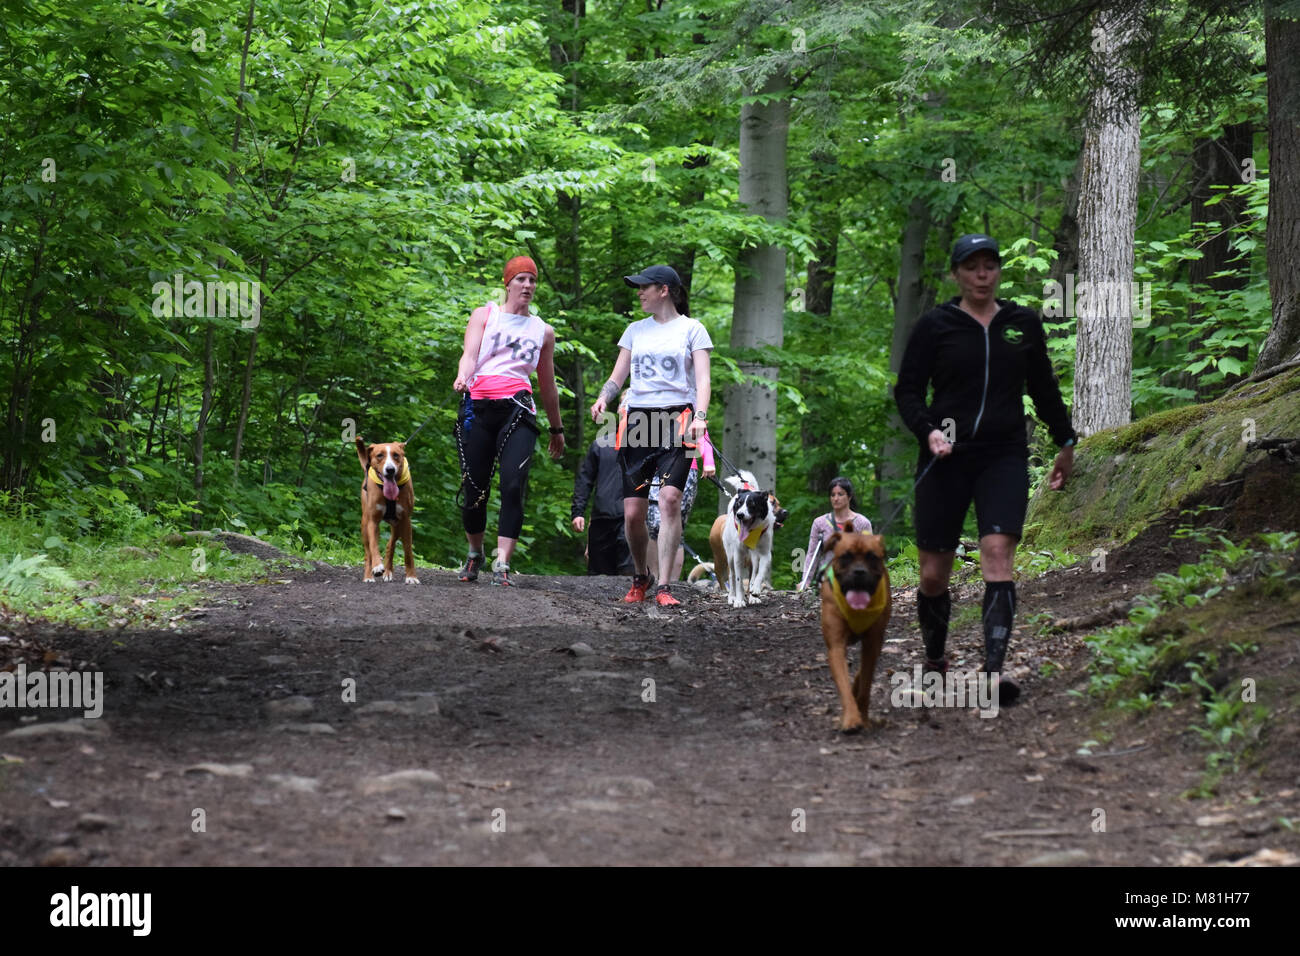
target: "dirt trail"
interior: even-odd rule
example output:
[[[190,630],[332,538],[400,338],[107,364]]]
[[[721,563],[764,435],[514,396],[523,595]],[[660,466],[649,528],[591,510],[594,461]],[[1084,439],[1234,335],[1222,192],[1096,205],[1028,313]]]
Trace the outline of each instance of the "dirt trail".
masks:
[[[422,586],[363,585],[355,569],[276,572],[266,583],[212,589],[206,608],[178,632],[34,635],[60,657],[105,672],[104,717],[66,723],[61,732],[30,735],[31,727],[75,717],[69,712],[41,712],[35,724],[0,710],[0,863],[119,865],[225,864],[1050,864],[1171,865],[1241,859],[1262,850],[1297,852],[1300,841],[1273,821],[1297,808],[1293,789],[1252,780],[1215,803],[1182,798],[1203,776],[1206,748],[1191,736],[1135,724],[1086,757],[1076,753],[1095,730],[1095,704],[1067,692],[1083,684],[1086,655],[1078,635],[1039,639],[1023,626],[1011,654],[1024,679],[1026,701],[987,720],[971,709],[890,708],[888,673],[920,662],[911,595],[900,589],[873,695],[873,729],[854,738],[835,734],[836,702],[811,595],[774,594],[761,606],[733,612],[720,595],[681,589],[680,610],[622,606],[623,579],[521,576],[514,590],[459,584],[451,574],[421,569]],[[1104,593],[1093,575],[1066,570],[1021,586],[1019,620],[1084,613],[1134,589],[1172,559],[1155,553],[1118,562]],[[979,662],[978,615],[968,615],[951,642],[960,668]],[[955,611],[979,604],[975,591],[956,595]],[[1275,770],[1294,784],[1296,763]],[[1038,676],[1048,660],[1060,667],[1053,677]]]

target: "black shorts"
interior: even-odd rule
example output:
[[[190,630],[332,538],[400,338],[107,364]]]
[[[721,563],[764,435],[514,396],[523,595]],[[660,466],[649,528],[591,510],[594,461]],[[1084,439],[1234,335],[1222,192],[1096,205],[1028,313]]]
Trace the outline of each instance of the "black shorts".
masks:
[[[681,422],[689,423],[694,412],[688,405],[662,409],[629,409],[618,458],[623,475],[624,497],[648,499],[652,480],[657,474],[662,484],[683,490],[689,474],[691,462],[696,453],[695,448],[687,448],[682,435]]]
[[[930,466],[916,487],[914,514],[918,549],[934,552],[948,552],[956,549],[970,504],[974,500],[979,537],[997,533],[1021,537],[1028,501],[1029,483],[1027,450],[1020,446],[958,446],[947,458],[933,459],[926,451],[918,463],[917,475]]]

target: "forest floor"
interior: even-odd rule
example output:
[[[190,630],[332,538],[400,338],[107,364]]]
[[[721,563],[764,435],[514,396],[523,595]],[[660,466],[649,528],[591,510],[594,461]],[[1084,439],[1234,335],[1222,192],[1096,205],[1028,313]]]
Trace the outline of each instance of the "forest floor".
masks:
[[[216,586],[169,631],[53,632],[31,622],[5,621],[0,666],[53,664],[104,672],[106,706],[97,720],[68,711],[0,711],[0,865],[676,864],[1189,865],[1212,863],[1296,863],[1300,852],[1300,753],[1294,719],[1300,694],[1300,594],[1255,609],[1221,635],[1259,645],[1237,668],[1288,681],[1238,769],[1206,789],[1208,744],[1190,726],[1204,721],[1199,701],[1189,698],[1138,716],[1116,712],[1088,694],[1087,628],[1041,626],[1083,616],[1147,590],[1153,576],[1195,556],[1157,527],[1109,557],[1106,574],[1073,567],[1023,582],[1009,669],[1022,680],[1023,702],[987,718],[969,707],[892,708],[890,674],[921,662],[912,591],[898,587],[865,734],[842,736],[813,594],[770,593],[762,605],[733,611],[720,594],[679,586],[680,609],[622,605],[624,579],[519,575],[514,589],[459,583],[451,573],[421,569],[422,585],[362,584],[358,568],[281,569],[257,584]],[[975,668],[982,656],[976,585],[954,592],[953,668]]]

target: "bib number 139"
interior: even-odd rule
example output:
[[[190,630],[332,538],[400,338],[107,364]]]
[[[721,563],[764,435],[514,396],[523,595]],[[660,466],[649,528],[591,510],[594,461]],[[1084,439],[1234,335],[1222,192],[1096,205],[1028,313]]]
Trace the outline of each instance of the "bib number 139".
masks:
[[[636,368],[638,377],[647,378],[658,377],[662,373],[663,377],[671,379],[676,377],[679,366],[679,359],[673,355],[643,355],[638,357]]]

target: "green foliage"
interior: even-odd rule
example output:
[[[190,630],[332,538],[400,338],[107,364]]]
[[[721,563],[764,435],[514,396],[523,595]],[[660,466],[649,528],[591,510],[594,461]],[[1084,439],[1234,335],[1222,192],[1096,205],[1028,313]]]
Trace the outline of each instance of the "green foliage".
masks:
[[[235,556],[202,537],[185,538],[158,515],[146,514],[98,486],[68,489],[66,500],[55,501],[7,495],[0,501],[0,604],[19,613],[37,615],[51,621],[86,627],[167,626],[188,606],[203,598],[189,589],[209,582],[246,580],[266,573],[262,562],[249,556]]]
[[[166,3],[66,0],[6,5],[0,35],[0,367],[6,428],[0,438],[0,489],[13,494],[15,540],[0,553],[69,568],[87,541],[147,544],[159,532],[221,527],[250,532],[314,557],[355,564],[357,462],[347,435],[400,440],[431,419],[410,448],[417,492],[415,545],[423,563],[455,567],[465,546],[457,518],[452,384],[468,312],[497,294],[503,260],[527,250],[543,267],[537,309],[557,330],[556,362],[569,449],[559,464],[535,454],[518,565],[530,572],[577,572],[583,547],[567,523],[573,476],[594,430],[584,416],[636,304],[619,277],[647,263],[669,261],[690,277],[691,311],[714,335],[714,408],[750,358],[779,367],[777,487],[791,513],[789,547],[803,547],[808,521],[826,509],[826,479],[841,472],[858,483],[860,509],[887,530],[899,580],[914,575],[908,520],[915,442],[895,425],[891,386],[899,239],[912,200],[923,200],[931,222],[923,281],[941,300],[955,291],[944,275],[952,234],[988,230],[1004,241],[1006,294],[1035,304],[1055,257],[1051,246],[1078,151],[1076,102],[1045,89],[1018,90],[1002,66],[1028,54],[1027,41],[974,10],[805,0],[694,0],[660,7],[512,2]],[[1243,287],[1211,298],[1187,286],[1187,267],[1217,225],[1195,224],[1166,195],[1194,141],[1262,114],[1258,77],[1194,115],[1149,101],[1138,263],[1155,287],[1152,327],[1136,331],[1134,399],[1137,412],[1205,395],[1248,366],[1268,321],[1262,236],[1267,177],[1231,190],[1248,212],[1231,234]],[[736,263],[743,250],[763,243],[789,250],[788,290],[808,291],[808,263],[832,254],[833,304],[816,314],[791,294],[782,344],[749,353],[728,346]],[[738,203],[737,126],[741,101],[774,73],[790,78],[789,218],[779,223],[751,215]],[[259,283],[259,316],[213,314],[165,291],[184,282]],[[1073,387],[1073,320],[1046,325],[1066,401]],[[1054,454],[1039,429],[1031,468],[1039,481]],[[1035,574],[1071,556],[1022,555],[1021,573]],[[710,508],[700,505],[687,540],[703,549]],[[1188,25],[1162,18],[1164,38]]]
[[[0,593],[19,595],[29,595],[45,587],[63,589],[71,588],[74,582],[70,575],[62,568],[50,562],[47,554],[32,555],[25,558],[20,554],[16,554],[6,562],[0,558]]]
[[[1300,576],[1291,575],[1291,557],[1300,545],[1300,535],[1289,532],[1259,537],[1264,550],[1237,544],[1219,534],[1220,547],[1208,549],[1196,564],[1183,564],[1175,574],[1160,574],[1154,579],[1155,593],[1142,596],[1129,615],[1129,623],[1105,629],[1085,639],[1093,654],[1087,692],[1108,699],[1118,709],[1143,714],[1158,708],[1171,708],[1188,695],[1198,697],[1205,721],[1189,728],[1214,748],[1206,757],[1206,776],[1196,794],[1208,795],[1223,772],[1236,767],[1246,748],[1256,739],[1269,708],[1247,702],[1231,681],[1218,688],[1213,677],[1221,671],[1220,656],[1224,651],[1240,657],[1257,652],[1259,646],[1251,642],[1225,642],[1216,650],[1203,650],[1188,654],[1178,629],[1169,624],[1174,609],[1200,607],[1249,581],[1288,578],[1291,585],[1300,584]],[[1159,677],[1172,671],[1185,677],[1182,681]]]

